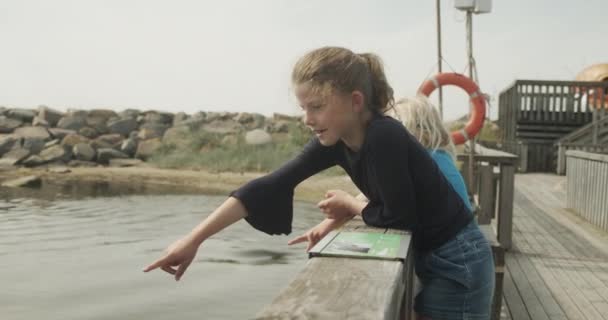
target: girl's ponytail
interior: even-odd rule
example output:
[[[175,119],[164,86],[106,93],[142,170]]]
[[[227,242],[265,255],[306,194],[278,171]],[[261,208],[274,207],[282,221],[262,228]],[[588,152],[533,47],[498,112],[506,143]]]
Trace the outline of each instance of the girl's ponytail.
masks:
[[[387,110],[392,109],[394,105],[393,89],[388,82],[385,75],[382,61],[378,56],[372,53],[363,53],[359,54],[365,61],[368,67],[371,85],[371,98],[370,109],[379,113],[383,113]]]

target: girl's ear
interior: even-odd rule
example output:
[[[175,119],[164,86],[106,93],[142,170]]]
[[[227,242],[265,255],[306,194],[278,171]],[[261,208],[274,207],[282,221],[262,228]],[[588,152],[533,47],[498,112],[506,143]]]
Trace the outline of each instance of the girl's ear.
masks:
[[[357,112],[361,112],[364,111],[365,105],[365,97],[360,91],[356,90],[354,91],[353,91],[351,95],[353,110]]]

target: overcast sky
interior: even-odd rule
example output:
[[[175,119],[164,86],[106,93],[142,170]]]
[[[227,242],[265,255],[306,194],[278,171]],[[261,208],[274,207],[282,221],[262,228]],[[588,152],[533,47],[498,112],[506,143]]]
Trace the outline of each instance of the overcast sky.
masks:
[[[175,112],[218,111],[238,111],[297,114],[298,110],[290,88],[289,75],[294,62],[308,50],[325,45],[345,46],[357,52],[375,52],[384,59],[387,75],[398,96],[413,95],[424,78],[437,71],[436,54],[435,0],[240,0],[195,1],[175,0],[0,0],[0,106],[33,108],[43,104],[61,110],[72,108],[151,109]],[[517,79],[571,80],[582,69],[591,64],[608,61],[608,1],[604,0],[494,0],[492,13],[474,16],[474,49],[481,89],[494,98],[492,114],[496,112],[498,93]],[[456,72],[464,72],[466,67],[465,15],[453,7],[453,0],[444,0],[442,4],[444,58]],[[467,113],[467,98],[459,89],[447,88],[444,117],[449,120]],[[445,63],[444,70],[451,70]]]

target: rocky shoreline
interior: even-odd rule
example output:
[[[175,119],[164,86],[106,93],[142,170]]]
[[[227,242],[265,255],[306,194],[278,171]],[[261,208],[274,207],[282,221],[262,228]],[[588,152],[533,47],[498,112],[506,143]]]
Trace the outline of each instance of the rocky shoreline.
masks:
[[[212,134],[218,137],[221,144],[235,143],[239,139],[250,145],[260,145],[267,144],[294,129],[306,130],[298,117],[278,114],[268,117],[256,113],[200,112],[190,115],[182,112],[176,113],[153,111],[142,111],[130,109],[119,112],[103,109],[58,111],[45,106],[40,106],[36,109],[0,108],[0,167],[36,167],[46,165],[64,165],[72,167],[93,167],[98,165],[127,166],[139,165],[148,159],[164,146],[179,146],[191,136],[195,134]]]

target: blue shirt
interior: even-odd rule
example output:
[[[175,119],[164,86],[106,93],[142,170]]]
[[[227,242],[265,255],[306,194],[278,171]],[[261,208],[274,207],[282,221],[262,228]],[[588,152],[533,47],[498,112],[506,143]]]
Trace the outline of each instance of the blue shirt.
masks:
[[[465,183],[462,176],[456,167],[452,158],[446,151],[437,149],[436,151],[428,150],[432,158],[437,164],[439,168],[446,178],[450,184],[462,199],[465,205],[466,205],[470,212],[473,212],[469,199]]]

